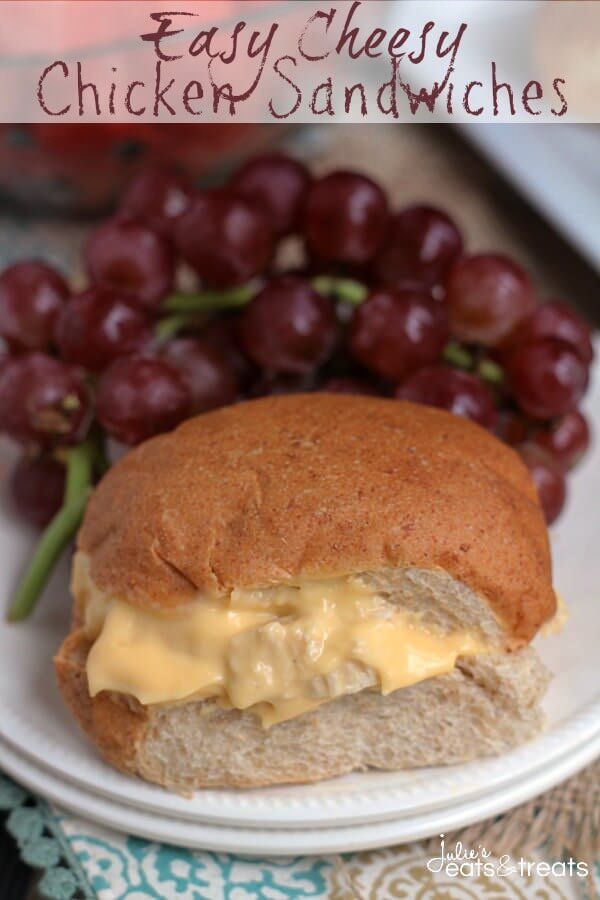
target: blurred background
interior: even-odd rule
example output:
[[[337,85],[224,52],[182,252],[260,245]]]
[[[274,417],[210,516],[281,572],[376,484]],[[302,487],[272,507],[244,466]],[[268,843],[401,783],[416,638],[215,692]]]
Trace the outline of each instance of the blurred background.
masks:
[[[114,209],[125,186],[139,170],[168,163],[201,186],[222,183],[240,161],[258,151],[281,147],[322,168],[341,163],[382,179],[397,207],[416,200],[451,209],[475,251],[497,247],[515,253],[544,282],[594,313],[595,273],[600,272],[600,231],[597,214],[600,197],[600,125],[526,124],[363,125],[357,112],[350,125],[218,124],[177,123],[39,124],[0,125],[0,264],[34,253],[59,264],[76,276],[81,244],[89,225]],[[357,12],[368,22],[393,30],[401,25],[418,35],[425,15],[451,29],[478,10],[477,29],[462,43],[457,73],[487,71],[490,54],[501,52],[503,79],[518,87],[535,75],[547,83],[556,72],[569,72],[569,111],[599,120],[600,71],[595,63],[600,43],[600,3],[563,2],[481,3],[408,0],[372,0]],[[27,28],[26,58],[13,58],[8,35],[0,36],[0,67],[5,85],[10,83],[11,68],[29,66],[37,73],[55,39],[65,50],[65,59],[130,61],[140,49],[129,45],[134,13],[126,10],[118,19],[107,15],[96,23],[92,34],[77,15],[56,23],[55,35]],[[296,4],[233,0],[215,0],[198,6],[193,32],[210,24],[227,29],[242,18],[259,26],[264,18],[293,26],[283,30],[296,33],[295,20],[304,21],[307,13]],[[428,56],[409,75],[430,83],[437,75]],[[436,109],[437,121],[447,123],[442,107]]]

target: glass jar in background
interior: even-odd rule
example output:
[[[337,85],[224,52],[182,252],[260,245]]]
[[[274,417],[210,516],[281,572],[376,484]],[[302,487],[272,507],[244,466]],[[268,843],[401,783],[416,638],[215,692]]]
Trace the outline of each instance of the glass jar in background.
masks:
[[[198,181],[210,181],[249,152],[262,149],[287,134],[287,129],[268,125],[235,123],[231,124],[52,124],[0,125],[0,202],[33,214],[72,217],[88,217],[107,213],[123,188],[137,170],[151,164],[170,164]]]
[[[288,132],[286,127],[239,122],[223,124],[171,123],[55,123],[0,125],[0,204],[40,216],[91,217],[108,212],[123,188],[139,168],[157,164],[171,164],[198,182],[212,181],[243,157],[282,139]],[[30,70],[32,79],[51,58],[111,61],[124,79],[129,68],[135,72],[140,59],[147,57],[148,48],[131,37],[139,34],[142,20],[135,4],[124,4],[118,18],[90,11],[86,4],[56,3],[47,33],[31,27],[31,13],[25,6],[11,8],[11,28],[20,35],[18,54],[8,33],[0,33],[0,72],[8,84],[14,68]],[[193,16],[180,38],[182,53],[192,37],[208,25],[230,29],[241,19],[265,30],[271,21],[303,23],[304,15],[298,4],[259,0],[213,0],[193,5]],[[295,24],[289,33],[297,33]]]

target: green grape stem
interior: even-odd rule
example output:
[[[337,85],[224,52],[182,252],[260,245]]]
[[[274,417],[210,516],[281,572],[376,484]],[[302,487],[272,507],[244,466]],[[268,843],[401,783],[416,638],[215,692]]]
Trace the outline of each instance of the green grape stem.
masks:
[[[25,620],[32,612],[58,559],[78,529],[84,513],[89,491],[85,491],[69,503],[65,503],[46,528],[38,544],[34,554],[14,596],[8,616],[9,621],[13,622]]]
[[[474,356],[454,341],[450,341],[444,349],[443,354],[444,361],[455,367],[463,369],[471,369],[474,363]]]
[[[478,368],[478,373],[483,380],[491,384],[498,385],[502,384],[504,380],[504,372],[501,366],[493,360],[489,359],[485,359],[480,361]]]
[[[187,327],[197,324],[199,314],[196,312],[178,312],[170,315],[158,321],[155,327],[155,336],[159,343],[164,343],[177,335],[182,330]]]
[[[368,288],[364,285],[356,280],[326,275],[314,277],[311,283],[314,289],[319,293],[332,298],[346,302],[352,305],[359,305],[365,300],[368,295]]]
[[[67,469],[64,499],[64,504],[68,504],[74,500],[91,485],[92,475],[97,449],[92,443],[86,441],[80,445],[68,451],[66,469]]]
[[[64,497],[62,506],[45,529],[15,593],[8,615],[8,620],[12,622],[24,620],[31,614],[60,556],[75,534],[82,520],[91,489],[94,464],[97,460],[98,448],[94,442],[87,441],[68,451],[66,465],[67,471]]]
[[[245,306],[257,292],[257,285],[254,281],[225,291],[208,290],[195,293],[174,293],[167,297],[162,306],[162,310],[167,313],[187,313],[210,312],[239,308]]]

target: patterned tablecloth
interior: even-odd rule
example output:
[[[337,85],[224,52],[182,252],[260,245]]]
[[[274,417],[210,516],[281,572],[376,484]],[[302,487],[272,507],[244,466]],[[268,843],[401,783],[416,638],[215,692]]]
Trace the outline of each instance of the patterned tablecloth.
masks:
[[[71,900],[78,897],[105,900],[287,900],[294,898],[342,900],[390,900],[394,898],[457,900],[481,897],[552,900],[596,897],[600,888],[600,762],[545,796],[501,817],[445,837],[446,849],[485,847],[487,871],[470,863],[458,879],[448,867],[440,872],[440,838],[396,847],[353,854],[312,857],[250,859],[214,852],[186,850],[112,832],[75,817],[34,798],[9,779],[0,775],[0,814],[6,814],[6,827],[16,840],[24,862],[42,871],[38,887],[39,895],[48,900]]]
[[[454,900],[487,897],[549,900],[598,896],[600,884],[600,762],[572,780],[504,816],[446,837],[446,846],[454,849],[458,840],[467,848],[485,847],[494,875],[475,874],[457,878],[445,871],[436,872],[440,848],[439,839],[357,854],[315,857],[247,859],[224,854],[181,849],[121,835],[76,818],[33,797],[0,774],[0,810],[25,862],[41,871],[38,895],[55,900],[92,897],[101,900],[238,900],[304,898],[343,900],[384,900],[395,898]],[[544,286],[559,288],[570,273],[561,254],[535,254],[523,237],[529,223],[520,221],[520,235],[501,213],[502,195],[491,205],[485,191],[489,172],[477,169],[477,161],[457,162],[455,149],[449,155],[436,127],[395,129],[390,126],[376,129],[328,126],[309,149],[317,168],[337,164],[359,167],[376,175],[404,202],[424,198],[455,210],[477,249],[515,250]],[[24,256],[43,256],[78,277],[85,228],[0,219],[0,265]],[[580,874],[566,874],[578,864]]]

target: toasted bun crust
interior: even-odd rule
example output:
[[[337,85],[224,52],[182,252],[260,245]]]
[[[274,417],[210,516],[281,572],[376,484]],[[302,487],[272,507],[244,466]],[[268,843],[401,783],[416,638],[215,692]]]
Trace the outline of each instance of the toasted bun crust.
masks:
[[[259,399],[200,416],[130,452],[105,476],[89,503],[77,546],[90,557],[92,578],[99,589],[145,608],[166,609],[191,601],[198,592],[225,592],[234,587],[258,587],[302,577],[321,577],[398,567],[440,568],[481,595],[505,630],[509,645],[527,642],[555,610],[547,532],[533,483],[517,455],[481,427],[439,410],[391,400],[337,395],[315,394]]]

